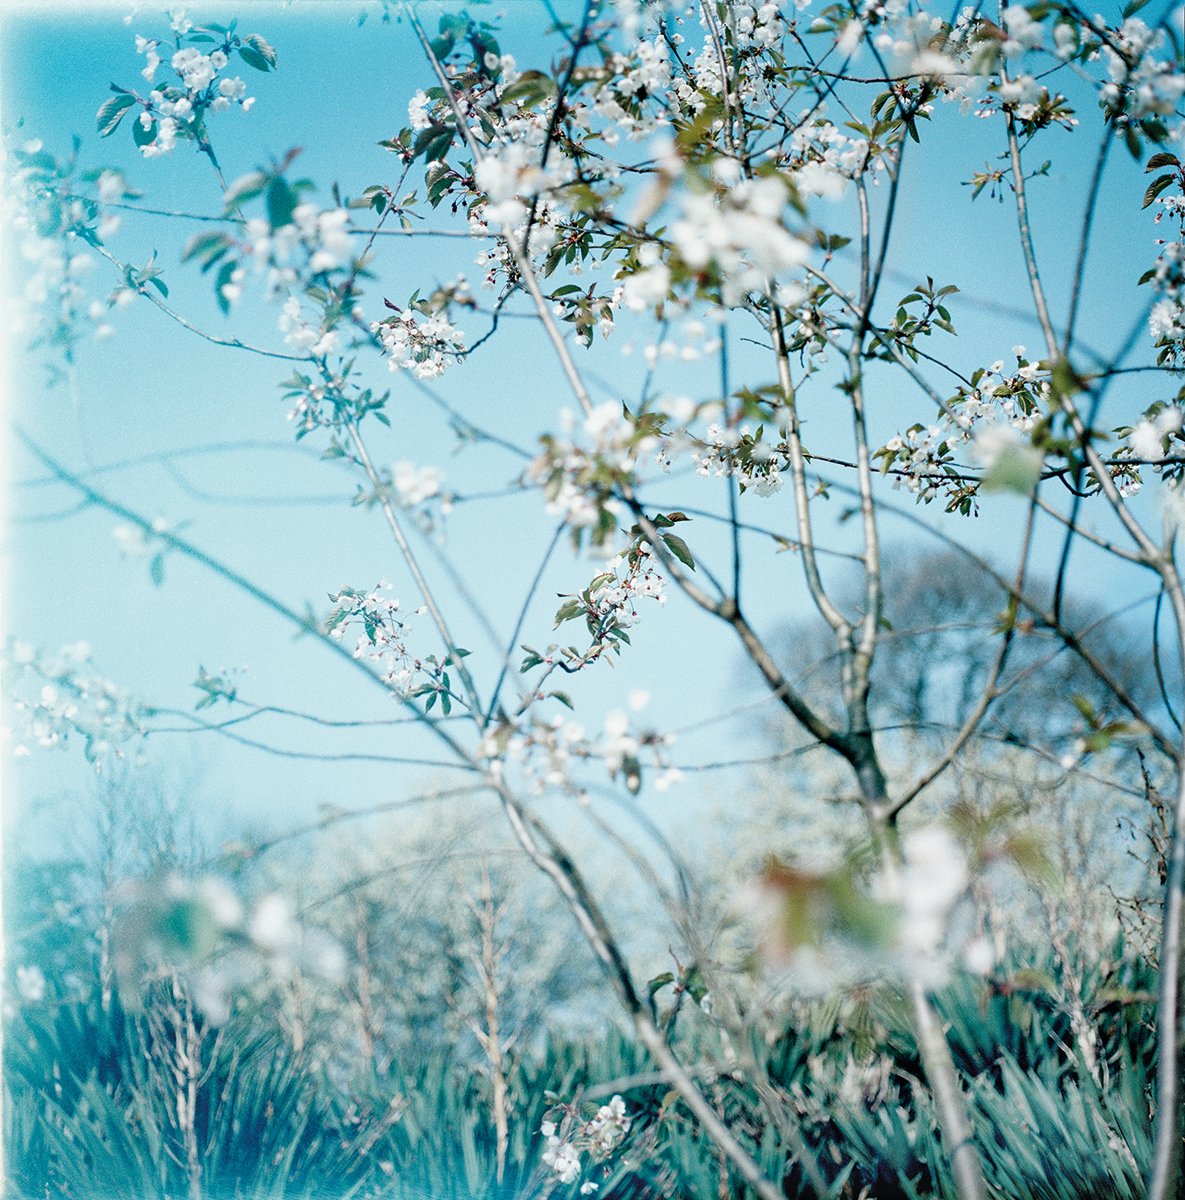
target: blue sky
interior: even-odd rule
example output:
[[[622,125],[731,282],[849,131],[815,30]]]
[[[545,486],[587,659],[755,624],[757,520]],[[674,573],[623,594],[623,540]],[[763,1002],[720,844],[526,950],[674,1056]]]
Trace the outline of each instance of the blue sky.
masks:
[[[114,498],[147,516],[186,522],[185,536],[295,607],[327,608],[326,593],[344,584],[367,587],[386,575],[410,608],[414,599],[377,514],[349,507],[354,482],[334,464],[319,462],[317,438],[294,445],[281,394],[282,364],[198,342],[145,304],[118,312],[115,337],[82,346],[75,388],[46,389],[37,357],[14,354],[8,381],[10,415],[75,470],[114,468],[94,477]],[[397,709],[285,624],[194,564],[169,557],[162,587],[152,585],[144,562],[120,557],[111,515],[94,510],[50,520],[73,503],[63,488],[34,485],[41,471],[12,445],[6,551],[6,631],[48,649],[67,639],[91,642],[99,669],[154,705],[191,711],[198,667],[244,666],[243,696],[339,719],[398,715]],[[251,114],[223,113],[210,126],[228,180],[301,146],[300,172],[317,182],[325,206],[334,180],[350,195],[391,177],[393,158],[376,144],[405,125],[409,94],[431,81],[406,25],[356,20],[364,5],[191,7],[196,20],[239,15],[242,30],[264,33],[281,55],[274,76],[242,71],[258,100]],[[125,25],[126,8],[40,12],[17,6],[1,18],[3,123],[61,153],[77,131],[85,164],[120,167],[153,207],[215,214],[221,195],[207,163],[184,147],[156,162],[141,160],[125,130],[100,142],[93,117],[111,82],[138,83],[134,33],[163,36],[168,22],[147,6]],[[959,285],[957,365],[969,368],[1039,340],[1028,306],[1013,210],[959,184],[999,152],[999,126],[938,108],[930,142],[910,149],[887,296],[928,274]],[[372,804],[448,773],[354,761],[321,762],[272,756],[210,735],[159,734],[147,743],[151,760],[171,770],[201,769],[201,804],[227,833],[240,823],[275,828],[306,817],[320,804]],[[638,687],[654,693],[647,715],[661,728],[691,726],[746,701],[736,644],[674,596],[666,608],[649,607],[621,669],[586,672],[571,688],[588,729]],[[501,336],[434,386],[472,419],[529,448],[570,403],[556,362],[535,324],[505,321]],[[505,639],[551,529],[536,493],[458,505],[447,521],[447,546]],[[1131,284],[1154,257],[1152,217],[1139,211],[1143,172],[1117,147],[1101,204],[1105,230],[1092,247],[1082,335],[1105,351],[1114,347],[1142,297]],[[456,456],[443,419],[418,391],[377,365],[373,381],[393,388],[392,430],[372,433],[375,458],[440,464],[461,495],[502,488],[521,465],[481,447]],[[170,287],[170,303],[203,328],[278,346],[274,312],[253,296],[228,321],[215,309],[208,280],[176,260],[195,223],[129,214],[112,250],[135,262],[156,251]],[[1047,133],[1051,171],[1032,185],[1038,242],[1057,317],[1062,315],[1095,138]],[[370,302],[380,317],[382,295],[403,303],[414,289],[477,271],[468,242],[409,239],[384,243]],[[436,756],[429,742],[407,729],[329,734],[289,720],[260,720],[238,731],[290,751]],[[20,809],[46,796],[66,796],[66,812],[88,785],[90,770],[76,751],[5,762],[6,800]],[[757,625],[771,631],[808,611],[796,557],[771,555],[749,583],[745,599]],[[690,764],[760,752],[751,715],[702,727],[675,747],[674,759]],[[564,552],[551,565],[520,642],[547,642],[557,595],[585,585],[594,565]],[[1005,561],[1014,540],[1020,501],[994,496],[977,522],[959,522],[955,532]],[[503,14],[503,43],[524,65],[545,65],[539,5],[523,0],[486,10]],[[587,358],[604,398],[637,394],[643,365],[611,344]],[[746,783],[739,773],[690,778],[677,795],[643,794],[642,803],[673,820],[690,805]],[[883,438],[922,409],[896,385],[873,392],[871,419]],[[1129,599],[1137,583],[1102,573],[1093,554],[1081,551],[1077,584],[1095,597]],[[737,324],[732,333],[734,379],[767,383],[772,374]],[[842,451],[846,431],[822,390],[806,412],[807,429]],[[789,529],[788,496],[742,499],[745,518]],[[714,366],[668,372],[661,386],[694,394],[713,391]],[[722,511],[723,490],[687,488],[684,476],[654,494]],[[1153,398],[1137,381],[1115,389],[1114,425],[1128,422]],[[457,633],[488,680],[493,652],[476,623],[461,615]],[[697,521],[688,537],[705,561],[724,561],[721,531]],[[851,545],[837,499],[820,520],[825,541]],[[917,532],[885,518],[886,539],[901,552],[915,553]],[[1038,551],[1051,568],[1058,542],[1047,530]],[[183,447],[194,451],[164,466],[150,457]],[[113,285],[101,263],[91,282],[97,295]],[[1097,124],[1089,101],[1081,105],[1084,124]],[[427,552],[433,578],[446,580]]]

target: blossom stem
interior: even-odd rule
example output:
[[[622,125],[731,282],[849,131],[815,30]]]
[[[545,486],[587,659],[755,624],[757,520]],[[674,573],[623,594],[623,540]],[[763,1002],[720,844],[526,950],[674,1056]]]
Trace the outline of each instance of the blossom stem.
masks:
[[[498,792],[514,832],[527,855],[543,873],[550,877],[574,914],[593,951],[603,966],[641,1041],[707,1133],[761,1200],[784,1200],[782,1189],[767,1177],[751,1154],[740,1144],[671,1049],[634,986],[628,969],[599,907],[570,858],[501,782],[490,776],[490,783]],[[826,1184],[808,1154],[802,1164],[819,1195],[825,1194]]]
[[[398,695],[374,672],[337,641],[322,632],[311,616],[300,614],[232,568],[212,557],[191,543],[166,530],[157,530],[149,520],[92,487],[42,449],[24,430],[14,424],[13,432],[36,459],[58,479],[83,496],[88,502],[113,514],[133,525],[146,536],[157,539],[167,547],[200,564],[312,637],[388,694],[395,694],[403,706],[463,763],[472,764],[472,759],[446,729],[423,713],[411,699]]]
[[[1001,641],[985,681],[980,690],[980,698],[939,760],[927,769],[922,776],[894,801],[887,814],[894,821],[900,812],[952,765],[963,748],[980,727],[992,704],[1001,695],[998,685],[1015,639],[1018,598],[1023,592],[1034,532],[1037,499],[1035,493],[1028,512],[1015,580],[1009,593],[1007,618]]]
[[[345,426],[356,454],[378,498],[378,502],[391,533],[444,644],[446,655],[451,659],[466,692],[468,706],[474,720],[480,723],[482,708],[473,679],[461,656],[456,654],[458,644],[453,637],[433,592],[422,572],[397,516],[370,457],[356,421],[348,418]]]
[[[792,382],[781,314],[771,290],[767,295],[771,329],[782,400],[789,412],[787,435],[795,500],[797,527],[807,585],[813,599],[822,616],[843,641],[849,636],[851,626],[847,619],[836,607],[827,595],[817,565],[806,483],[805,460],[802,445],[795,389]]]

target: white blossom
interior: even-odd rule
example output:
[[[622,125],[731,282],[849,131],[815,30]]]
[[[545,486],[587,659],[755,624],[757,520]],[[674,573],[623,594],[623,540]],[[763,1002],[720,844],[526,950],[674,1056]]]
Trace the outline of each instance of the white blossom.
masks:
[[[214,80],[216,72],[210,57],[191,47],[186,47],[177,51],[171,58],[171,66],[182,77],[187,89],[192,92],[201,91]]]
[[[414,507],[440,494],[444,476],[440,468],[433,466],[418,467],[409,461],[401,461],[396,463],[392,469],[392,483],[401,505],[409,508]]]
[[[36,965],[22,965],[17,966],[15,971],[17,991],[21,998],[30,1003],[40,1002],[45,996],[47,988],[47,982],[45,976],[40,967]]]
[[[247,923],[247,933],[256,947],[267,953],[278,953],[292,948],[298,937],[298,930],[288,901],[278,893],[271,893],[261,898],[252,911]]]

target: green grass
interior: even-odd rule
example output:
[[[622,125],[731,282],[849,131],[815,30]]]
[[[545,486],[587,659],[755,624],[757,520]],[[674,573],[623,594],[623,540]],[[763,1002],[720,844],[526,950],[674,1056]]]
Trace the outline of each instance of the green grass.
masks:
[[[645,1054],[620,1032],[583,1040],[554,1038],[539,1053],[518,1055],[510,1078],[509,1144],[500,1182],[489,1079],[473,1061],[413,1051],[377,1078],[341,1081],[293,1050],[263,1011],[205,1035],[190,1142],[176,1117],[177,1087],[158,1023],[92,1001],[28,1006],[11,1018],[6,1032],[5,1109],[9,1196],[23,1200],[314,1200],[481,1200],[576,1195],[576,1186],[558,1187],[540,1163],[542,1122],[551,1092],[562,1096],[652,1070]],[[1141,997],[1151,981],[1133,964],[1086,977],[1087,1014],[1096,1044],[1098,1079],[1084,1066],[1052,964],[993,984],[962,977],[939,994],[938,1002],[972,1104],[989,1187],[1000,1200],[1137,1200],[1150,1151],[1149,1100],[1154,1046]],[[861,997],[800,1006],[781,1037],[753,1039],[771,1085],[800,1126],[837,1198],[871,1194],[882,1200],[947,1196],[951,1185],[911,1032],[898,998],[881,989]],[[626,1092],[634,1125],[623,1151],[593,1175],[604,1198],[674,1197],[709,1200],[748,1194],[668,1087],[651,1084]],[[784,1171],[787,1195],[798,1195],[803,1176],[749,1083],[725,1074],[705,1085],[708,1097],[771,1174]],[[196,1182],[186,1163],[191,1147],[202,1170]],[[697,1035],[684,1031],[684,1050]]]

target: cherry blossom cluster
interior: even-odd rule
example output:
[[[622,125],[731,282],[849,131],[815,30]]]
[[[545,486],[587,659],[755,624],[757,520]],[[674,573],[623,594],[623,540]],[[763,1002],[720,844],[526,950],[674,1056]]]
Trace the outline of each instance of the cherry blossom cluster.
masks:
[[[845,54],[855,55],[865,37],[898,75],[924,83],[922,91],[901,91],[900,98],[909,100],[919,115],[930,114],[929,96],[937,94],[945,102],[958,102],[962,111],[986,118],[1002,110],[1014,114],[1026,134],[1056,122],[1070,129],[1077,123],[1063,96],[1051,92],[1035,75],[1016,68],[1005,74],[1003,68],[1045,48],[1045,28],[1025,7],[1016,4],[1002,9],[999,26],[984,19],[976,8],[965,7],[951,26],[933,14],[910,12],[900,5],[869,6],[862,18],[848,22],[836,43]],[[1054,30],[1055,56],[1062,59],[1076,57],[1088,52],[1074,26],[1062,21]]]
[[[954,460],[961,450],[968,450],[989,473],[1008,458],[1017,466],[1023,459],[1039,471],[1041,460],[1029,437],[1049,407],[1051,393],[1046,368],[1025,358],[1025,346],[1012,347],[1017,366],[1007,373],[1003,358],[971,374],[972,387],[961,387],[934,424],[916,423],[887,441],[874,455],[885,471],[894,470],[894,486],[906,488],[926,503],[945,495],[949,509],[969,513],[976,486]]]
[[[1178,368],[1185,365],[1185,168],[1177,155],[1161,151],[1150,159],[1147,170],[1164,170],[1166,174],[1159,176],[1150,187],[1149,196],[1155,195],[1159,208],[1155,219],[1158,224],[1166,218],[1177,227],[1175,236],[1157,239],[1160,250],[1156,263],[1144,278],[1161,297],[1153,306],[1149,314],[1149,332],[1160,351],[1160,364]],[[1168,187],[1172,189],[1168,195],[1163,194]]]
[[[546,1140],[542,1158],[561,1184],[572,1184],[584,1174],[583,1155],[587,1154],[593,1164],[601,1164],[607,1161],[623,1142],[630,1129],[632,1122],[621,1096],[615,1094],[608,1103],[600,1107],[590,1116],[582,1116],[579,1109],[572,1105],[560,1105],[550,1111],[540,1130]],[[596,1191],[599,1185],[590,1178],[581,1184],[580,1195],[587,1195]]]
[[[545,269],[550,255],[554,253],[561,231],[564,214],[555,194],[529,196],[516,193],[502,201],[490,204],[480,203],[472,208],[469,215],[469,230],[476,237],[483,238],[501,232],[504,236],[481,249],[475,256],[474,264],[483,270],[482,286],[489,288],[513,286],[519,279],[519,268],[511,248],[511,240],[517,248],[525,245],[535,269]],[[530,216],[532,202],[534,206],[534,216]]]
[[[483,146],[471,179],[463,183],[473,198],[467,209],[470,231],[478,237],[501,233],[504,237],[480,250],[474,261],[484,272],[484,286],[493,287],[518,280],[518,269],[506,238],[520,250],[526,249],[538,269],[543,267],[553,246],[564,215],[563,186],[576,177],[576,168],[567,156],[548,146],[548,130],[552,127],[554,100],[528,105],[514,90],[520,78],[512,55],[502,55],[497,61],[496,76],[490,85],[497,104],[478,113],[470,95],[461,93],[460,104],[469,109],[469,132]],[[408,106],[413,127],[430,128],[437,117],[450,118],[446,103],[430,94]],[[463,181],[440,164],[433,165],[447,194]],[[569,120],[580,121],[583,109],[578,105],[569,114]]]
[[[90,646],[85,641],[62,647],[56,654],[43,655],[26,643],[12,640],[7,647],[5,658],[8,674],[8,693],[18,716],[16,755],[28,755],[30,742],[44,748],[65,748],[73,736],[83,740],[86,758],[100,771],[109,757],[123,758],[127,747],[144,736],[146,711],[127,690],[94,672]]]
[[[717,282],[725,306],[741,305],[752,292],[763,293],[809,258],[808,242],[785,227],[782,219],[791,196],[783,178],[770,172],[747,178],[735,158],[721,157],[714,160],[709,171],[691,171],[669,143],[659,150],[660,177],[642,198],[634,221],[642,219],[664,204],[676,180],[683,178],[685,185],[674,194],[679,208],[664,241],[650,240],[637,244],[619,272],[620,292],[613,300],[636,312],[682,304],[674,299],[679,283],[691,284],[691,290]],[[815,163],[812,170],[827,170]]]
[[[1151,464],[1158,475],[1173,487],[1175,499],[1178,494],[1179,482],[1185,472],[1180,462],[1165,463],[1166,459],[1179,459],[1185,455],[1185,435],[1183,431],[1183,411],[1179,404],[1155,403],[1134,427],[1123,428],[1118,431],[1123,439],[1115,454],[1111,468],[1112,474],[1119,484],[1121,493],[1127,497],[1140,491],[1143,481],[1141,469],[1138,465],[1125,466],[1123,460],[1129,458],[1145,464]]]
[[[312,357],[323,358],[340,349],[339,326],[345,322],[362,323],[365,314],[346,289],[358,268],[352,249],[349,211],[339,206],[324,209],[301,197],[313,186],[304,180],[290,184],[283,175],[299,151],[293,150],[270,171],[256,170],[238,178],[225,192],[223,200],[225,216],[238,222],[234,233],[202,232],[190,239],[182,255],[183,261],[197,261],[206,272],[219,265],[213,276],[216,302],[225,314],[243,298],[249,274],[266,277],[265,299],[283,303],[277,323],[287,345]],[[264,197],[266,215],[246,215],[247,204]],[[316,313],[305,313],[312,304]]]
[[[236,49],[258,69],[266,70],[275,64],[275,51],[257,34],[240,39],[231,29],[210,25],[197,27],[181,13],[172,18],[173,43],[137,35],[135,43],[137,53],[145,56],[145,66],[140,74],[153,87],[146,98],[134,97],[140,108],[134,137],[144,157],[159,157],[173,150],[180,135],[203,143],[205,136],[203,124],[206,113],[222,112],[236,106],[243,112],[249,111],[256,101],[247,95],[247,84],[237,75],[225,74]],[[155,77],[166,61],[178,82],[158,84]],[[201,49],[213,43],[207,54]]]
[[[535,718],[516,725],[504,724],[486,735],[478,751],[492,773],[501,778],[509,767],[520,772],[525,786],[532,795],[541,796],[550,788],[557,788],[582,801],[586,798],[584,789],[573,779],[573,765],[591,756],[592,748],[583,725],[575,720],[557,717],[548,719]]]
[[[631,716],[626,710],[612,710],[605,718],[601,737],[596,746],[596,754],[603,761],[611,779],[620,779],[631,793],[636,794],[641,790],[643,765],[642,752],[647,749],[657,773],[653,776],[652,785],[657,792],[665,792],[683,780],[683,771],[668,762],[667,751],[674,741],[674,735],[659,734],[651,730],[635,728]],[[648,702],[649,694],[643,691],[630,693],[629,708],[636,712]]]
[[[724,406],[715,400],[697,402],[684,394],[660,395],[652,401],[649,409],[661,423],[662,436],[656,455],[656,461],[663,471],[668,473],[683,454],[690,452],[694,454],[700,452],[702,439],[693,433],[692,427],[701,421],[711,425],[723,419]],[[719,341],[713,338],[713,350],[719,350]]]
[[[543,193],[556,187],[564,176],[555,165],[543,166],[541,161],[546,132],[544,122],[533,116],[507,119],[500,140],[486,147],[475,169],[475,182],[486,197],[486,203],[474,214],[477,220],[504,230],[518,231],[524,224],[532,202]],[[546,241],[546,234],[541,232],[540,241]]]
[[[348,210],[341,208],[319,210],[315,204],[299,203],[291,210],[291,219],[275,228],[268,218],[250,218],[242,228],[247,240],[247,253],[256,272],[267,272],[268,296],[280,296],[297,283],[303,273],[313,277],[350,265],[351,253]],[[223,286],[223,295],[232,302],[241,296],[241,275]],[[299,272],[292,262],[293,254],[299,252],[304,268]],[[241,181],[229,189],[228,196],[234,197]]]
[[[673,736],[635,727],[628,711],[615,710],[606,715],[600,735],[591,735],[581,722],[563,717],[542,718],[534,716],[518,723],[505,722],[485,735],[478,754],[498,777],[511,767],[519,773],[530,794],[540,797],[549,789],[558,789],[582,802],[588,801],[586,791],[576,774],[578,764],[594,761],[603,763],[610,779],[620,779],[634,795],[641,789],[644,754],[655,771],[654,788],[663,792],[683,779],[682,772],[670,763],[668,755]],[[545,677],[561,663],[573,670],[596,657],[551,645],[543,655],[532,651],[526,666],[543,666]],[[646,692],[635,692],[630,695],[630,709],[636,712],[650,699]],[[542,690],[531,691],[526,704],[547,698]],[[568,704],[566,694],[553,692],[548,695]]]
[[[319,314],[311,319],[307,316],[300,297],[292,294],[285,301],[277,320],[277,328],[283,336],[285,344],[296,350],[314,357],[327,357],[339,347],[340,337],[338,330],[327,326]],[[232,276],[232,281],[223,287],[223,294],[227,295],[232,288],[237,290],[241,285]]]
[[[731,477],[736,479],[742,491],[752,490],[758,496],[772,496],[783,488],[788,450],[784,442],[772,443],[759,436],[748,424],[724,426],[714,423],[709,425],[703,438],[696,441],[693,457],[697,471],[701,476]]]
[[[660,6],[640,6],[632,1],[628,4],[618,3],[618,25],[633,45],[607,64],[626,81],[612,80],[599,86],[595,111],[627,130],[629,136],[636,139],[670,124],[673,116],[693,118],[704,110],[711,97],[720,97],[727,90],[736,102],[748,106],[771,96],[772,85],[762,66],[770,51],[780,52],[788,27],[784,7],[764,0],[735,0],[729,6],[726,20],[696,4],[673,6],[665,14]],[[657,13],[667,17],[657,37],[639,38],[643,23],[658,28]],[[605,144],[614,145],[617,139],[615,130],[604,130]],[[689,42],[689,16],[698,29]]]
[[[431,379],[439,376],[465,352],[465,340],[463,332],[450,322],[446,311],[440,310],[425,314],[416,307],[408,307],[383,321],[372,323],[371,330],[379,337],[390,371],[408,370],[419,379]]]
[[[840,128],[826,116],[826,106],[820,106],[820,110],[813,120],[797,125],[790,139],[790,155],[785,166],[793,172],[795,185],[800,195],[837,199],[843,195],[849,181],[860,176],[867,167],[875,183],[876,173],[890,168],[891,157],[885,154],[871,155],[871,144],[868,139]]]
[[[576,532],[588,530],[594,545],[602,545],[615,534],[622,505],[614,496],[619,485],[634,479],[641,463],[658,449],[659,440],[651,422],[630,419],[619,402],[607,402],[592,409],[579,427],[587,444],[581,445],[572,437],[577,431],[577,419],[569,410],[560,415],[569,437],[546,435],[542,440],[544,450],[527,469],[526,479],[542,487],[550,514],[562,517]]]
[[[131,287],[119,286],[102,299],[87,287],[87,279],[99,262],[90,249],[118,233],[120,218],[102,206],[136,196],[120,172],[112,170],[80,174],[72,157],[61,161],[47,151],[40,140],[34,139],[7,148],[0,212],[0,219],[9,231],[14,260],[19,260],[20,293],[11,295],[11,319],[16,330],[60,351],[68,363],[83,334],[101,338],[115,332],[110,320],[112,309],[130,304],[135,294]]]
[[[441,494],[444,475],[442,470],[435,466],[417,466],[405,459],[394,464],[391,470],[391,486],[399,504],[406,508],[414,508]]]
[[[654,412],[662,414],[664,432],[659,457],[660,465],[668,472],[681,455],[688,453],[698,474],[705,477],[736,479],[742,493],[750,491],[762,498],[776,494],[784,485],[790,454],[787,432],[791,417],[788,409],[776,400],[753,401],[753,420],[738,414],[726,421],[722,407],[718,402],[696,403],[685,397],[668,397],[657,401]],[[691,426],[698,421],[706,421],[704,432],[693,432]]]
[[[669,49],[660,37],[639,41],[628,54],[617,53],[611,60],[606,81],[597,88],[592,106],[593,112],[608,124],[601,132],[601,140],[608,146],[615,146],[622,130],[630,140],[640,140],[669,123],[666,117],[652,102],[660,99],[673,80]]]
[[[1108,26],[1101,17],[1072,24],[1053,9],[1051,43],[1047,38],[1047,24],[1021,5],[1012,5],[1001,11],[1002,30],[966,15],[959,20],[974,29],[970,69],[986,75],[996,69],[999,58],[1016,62],[1030,52],[1047,52],[1058,60],[1091,62],[1102,59],[1108,76],[1099,86],[1100,102],[1117,131],[1148,120],[1172,120],[1185,89],[1185,74],[1181,70],[1175,45],[1163,29],[1149,27],[1142,19],[1131,15],[1115,26]],[[1055,120],[1071,128],[1075,124],[1061,96],[1052,96],[1030,75],[1021,74],[992,86],[1005,106],[1011,106],[1019,118],[1038,128]]]
[[[957,486],[957,473],[950,469],[954,456],[951,449],[951,439],[961,440],[963,435],[939,424],[924,425],[916,423],[889,439],[877,454],[885,470],[894,470],[894,487],[907,489],[920,499],[928,503],[940,495],[948,477],[952,486]]]
[[[1132,451],[1140,458],[1155,462],[1166,457],[1170,447],[1170,442],[1181,442],[1185,440],[1173,435],[1179,435],[1182,429],[1182,409],[1175,405],[1165,405],[1143,418],[1132,431],[1129,441]]]
[[[445,475],[442,469],[433,465],[419,465],[407,460],[399,460],[393,464],[384,481],[394,502],[409,513],[422,531],[430,533],[439,528],[452,509],[454,497],[444,490]]]
[[[337,640],[343,640],[348,630],[357,633],[352,656],[370,664],[396,695],[408,696],[416,686],[416,678],[424,671],[424,663],[409,651],[407,641],[408,622],[397,617],[400,607],[399,600],[389,595],[391,584],[381,579],[369,592],[347,587],[330,594],[329,598],[333,606],[322,627],[325,634]],[[412,615],[422,615],[426,609],[416,609]]]
[[[46,996],[48,982],[44,973],[39,966],[34,964],[17,964],[14,973],[16,995],[24,1002],[30,1004],[40,1003]],[[9,1017],[10,1013],[6,1010],[4,1016]]]
[[[639,599],[650,599],[661,605],[666,603],[665,582],[655,566],[653,548],[644,540],[639,540],[627,553],[616,556],[606,563],[606,570],[591,580],[588,591],[591,604],[588,610],[589,621],[601,629],[614,628],[626,628],[638,622],[639,616],[636,605]]]
[[[804,265],[809,256],[809,245],[800,237],[791,233],[781,221],[790,197],[784,182],[774,174],[756,178],[739,178],[739,165],[730,159],[720,159],[713,169],[725,186],[718,192],[684,192],[680,199],[681,215],[671,226],[669,237],[683,264],[694,273],[714,272],[718,279],[723,303],[727,306],[741,304],[749,292],[764,291],[785,272]]]
[[[1099,38],[1099,51],[1107,66],[1109,80],[1100,90],[1101,103],[1118,126],[1154,117],[1172,118],[1185,91],[1185,74],[1178,59],[1179,47],[1170,40],[1163,29],[1151,29],[1140,17],[1127,17],[1119,27],[1107,30],[1107,38]]]
[[[781,6],[756,0],[738,0],[731,8],[730,19],[726,24],[710,18],[709,13],[697,5],[695,10],[703,38],[693,58],[688,51],[681,51],[690,62],[690,69],[680,72],[669,91],[666,106],[691,117],[703,111],[709,97],[722,97],[726,90],[741,104],[748,106],[772,99],[772,86],[761,65],[770,50],[779,51],[787,29]],[[683,35],[677,33],[672,40],[682,49]]]

